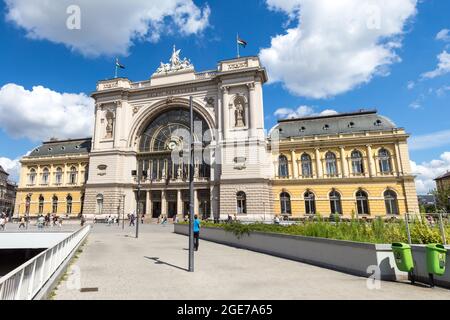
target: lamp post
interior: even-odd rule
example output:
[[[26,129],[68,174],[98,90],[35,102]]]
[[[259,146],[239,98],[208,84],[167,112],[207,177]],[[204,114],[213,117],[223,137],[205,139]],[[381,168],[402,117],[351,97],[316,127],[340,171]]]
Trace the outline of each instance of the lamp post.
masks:
[[[189,272],[194,272],[194,238],[193,229],[195,209],[194,200],[194,143],[195,145],[194,138],[194,122],[193,103],[193,99],[191,95],[189,104],[190,110],[190,137],[191,141],[190,148],[190,170],[189,174],[190,188],[190,195],[189,228]]]
[[[122,230],[124,230],[125,213],[125,194],[122,194],[122,218],[123,216],[122,223]]]
[[[137,204],[136,209],[136,239],[138,238],[139,232],[140,209],[140,199],[141,181],[142,177],[146,178],[147,176],[147,172],[145,171],[141,171],[140,169],[138,170],[133,170],[132,172],[132,176],[136,177],[138,183],[137,184],[137,191],[136,200]],[[137,165],[138,169],[139,167],[139,162]]]

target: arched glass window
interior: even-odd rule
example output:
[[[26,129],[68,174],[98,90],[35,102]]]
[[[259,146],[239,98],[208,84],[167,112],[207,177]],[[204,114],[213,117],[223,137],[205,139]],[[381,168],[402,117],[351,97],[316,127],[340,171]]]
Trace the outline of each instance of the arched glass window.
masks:
[[[103,195],[99,194],[98,196],[97,194],[96,201],[96,214],[102,214],[103,212]]]
[[[279,177],[284,178],[288,178],[289,176],[288,161],[286,156],[282,155],[280,156],[279,157]]]
[[[74,167],[71,167],[69,175],[69,183],[72,184],[76,184],[77,182],[77,171],[76,167],[72,166]]]
[[[72,212],[72,196],[70,195],[68,195],[66,199],[67,208],[66,212],[67,214],[71,214]]]
[[[337,166],[336,155],[332,152],[328,152],[325,157],[326,161],[327,174],[330,176],[336,176],[338,175]]]
[[[42,183],[43,185],[47,185],[49,182],[49,172],[48,168],[44,168],[43,170],[42,177]]]
[[[304,178],[312,177],[313,173],[312,168],[312,163],[311,158],[308,154],[304,153],[301,157],[302,175]]]
[[[337,191],[333,190],[329,195],[330,201],[331,213],[334,214],[342,214],[341,196]]]
[[[362,190],[360,190],[356,193],[357,213],[360,215],[366,215],[370,214],[369,209],[368,197],[367,193]]]
[[[55,183],[58,185],[62,184],[63,172],[62,168],[58,167],[56,170],[55,179]]]
[[[280,200],[281,210],[281,214],[288,214],[288,215],[292,214],[291,207],[291,202],[290,195],[286,192],[284,192],[280,194]]]
[[[55,194],[55,196],[53,196],[52,201],[52,213],[55,214],[57,213],[58,209],[58,198]]]
[[[29,176],[29,183],[30,185],[34,185],[36,182],[36,171],[33,167],[30,171]]]
[[[387,150],[383,148],[379,150],[378,154],[379,162],[380,172],[384,174],[388,174],[392,173],[391,158],[390,152]]]
[[[237,213],[240,214],[245,214],[247,213],[246,202],[246,194],[243,192],[241,191],[237,193]]]
[[[41,194],[40,196],[39,199],[39,206],[38,211],[39,209],[39,214],[43,214],[44,208],[44,198]]]
[[[386,213],[389,215],[398,215],[399,213],[397,197],[397,195],[394,191],[390,190],[386,190],[384,194],[384,197],[386,209]]]
[[[351,153],[352,170],[354,175],[360,175],[364,174],[364,170],[363,157],[361,152],[357,150],[356,150]]]
[[[305,206],[305,212],[310,215],[312,214],[316,214],[316,207],[315,200],[315,196],[312,192],[308,191],[304,194]]]

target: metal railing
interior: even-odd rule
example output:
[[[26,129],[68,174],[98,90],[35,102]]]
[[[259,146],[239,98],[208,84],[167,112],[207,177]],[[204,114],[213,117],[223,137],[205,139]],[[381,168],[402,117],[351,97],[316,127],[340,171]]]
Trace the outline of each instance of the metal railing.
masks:
[[[90,226],[86,226],[71,234],[66,238],[54,246],[41,253],[9,273],[0,279],[0,300],[32,300],[43,287],[70,254],[80,243],[90,231]]]

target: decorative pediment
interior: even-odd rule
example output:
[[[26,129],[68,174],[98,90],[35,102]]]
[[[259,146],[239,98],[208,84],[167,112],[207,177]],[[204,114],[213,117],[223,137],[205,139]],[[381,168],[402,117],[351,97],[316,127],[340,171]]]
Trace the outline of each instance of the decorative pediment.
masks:
[[[180,54],[181,50],[176,50],[175,44],[174,46],[172,55],[170,59],[170,63],[165,63],[161,62],[159,67],[156,71],[153,76],[170,74],[185,71],[192,71],[194,70],[194,66],[192,64],[189,59],[185,58],[184,59],[180,59]]]

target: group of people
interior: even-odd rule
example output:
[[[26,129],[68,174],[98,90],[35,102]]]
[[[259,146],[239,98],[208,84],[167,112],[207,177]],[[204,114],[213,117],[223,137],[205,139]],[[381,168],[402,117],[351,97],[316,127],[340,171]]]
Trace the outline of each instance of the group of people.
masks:
[[[57,226],[62,227],[62,224],[63,222],[61,217],[59,217],[55,214],[50,215],[50,214],[45,215],[45,216],[41,214],[41,215],[38,216],[37,221],[37,225],[39,229],[41,229],[45,227],[53,226]],[[19,229],[23,224],[24,227],[24,222],[22,225],[22,220],[21,223],[19,226]]]
[[[2,212],[0,215],[0,230],[4,231],[5,229],[6,231],[6,224],[8,221],[8,217],[5,212]]]

